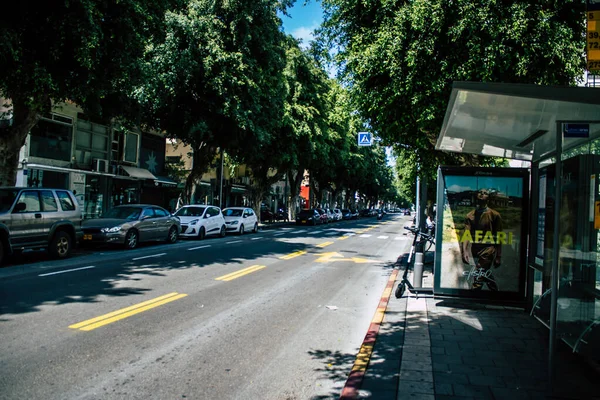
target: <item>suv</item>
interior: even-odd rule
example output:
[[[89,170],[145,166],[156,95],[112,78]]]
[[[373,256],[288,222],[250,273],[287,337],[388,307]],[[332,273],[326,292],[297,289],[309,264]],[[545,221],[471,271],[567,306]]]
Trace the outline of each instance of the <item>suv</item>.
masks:
[[[69,256],[74,246],[82,235],[82,214],[75,196],[69,190],[61,189],[0,187],[0,264],[5,255],[24,250],[46,248],[53,257],[60,258],[65,258]]]

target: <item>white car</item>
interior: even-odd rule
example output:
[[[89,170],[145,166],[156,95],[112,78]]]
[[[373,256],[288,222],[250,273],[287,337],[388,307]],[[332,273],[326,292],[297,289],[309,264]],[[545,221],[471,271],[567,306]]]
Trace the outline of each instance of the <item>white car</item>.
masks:
[[[241,235],[245,232],[251,231],[255,234],[258,230],[258,222],[257,217],[253,209],[246,207],[231,207],[223,210],[223,215],[226,223],[227,231],[237,232]]]
[[[226,224],[222,213],[219,207],[204,205],[186,205],[177,210],[174,215],[180,218],[181,224],[181,230],[180,237],[184,237],[202,239],[208,235],[217,235],[223,238],[226,234]]]
[[[333,210],[333,212],[335,216],[335,220],[337,221],[341,221],[343,219],[343,215],[341,210],[337,208]]]

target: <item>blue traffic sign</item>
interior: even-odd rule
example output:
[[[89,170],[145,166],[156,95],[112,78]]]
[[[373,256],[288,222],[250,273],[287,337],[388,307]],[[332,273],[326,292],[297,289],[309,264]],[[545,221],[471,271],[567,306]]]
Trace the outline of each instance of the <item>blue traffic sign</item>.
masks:
[[[563,133],[565,138],[589,138],[590,126],[591,125],[583,123],[568,123],[563,125]]]
[[[371,146],[372,144],[372,137],[371,133],[367,132],[359,132],[358,135],[358,146]]]

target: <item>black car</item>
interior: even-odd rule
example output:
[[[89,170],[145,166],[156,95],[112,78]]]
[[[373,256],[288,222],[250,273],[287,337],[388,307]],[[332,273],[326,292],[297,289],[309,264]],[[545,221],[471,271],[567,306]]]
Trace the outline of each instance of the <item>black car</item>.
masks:
[[[411,211],[407,209],[404,211],[404,215],[407,216],[411,216]]]
[[[321,215],[316,209],[303,209],[297,214],[296,219],[296,225],[311,225],[322,224]]]

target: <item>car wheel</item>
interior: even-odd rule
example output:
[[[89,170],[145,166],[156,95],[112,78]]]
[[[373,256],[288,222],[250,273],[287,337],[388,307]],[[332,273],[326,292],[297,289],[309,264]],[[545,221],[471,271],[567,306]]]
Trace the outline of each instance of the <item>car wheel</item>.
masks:
[[[178,230],[176,226],[172,226],[169,230],[167,240],[168,243],[172,244],[177,242],[178,238]]]
[[[253,229],[254,230],[251,232],[256,233],[258,232],[258,223],[255,223]]]
[[[204,227],[200,227],[197,238],[200,240],[202,240],[204,239],[206,234],[205,229]]]
[[[139,240],[139,235],[137,231],[132,229],[127,232],[125,239],[125,243],[124,243],[126,248],[132,250],[130,249],[134,249],[138,246]]]
[[[239,230],[239,235],[243,235],[244,233],[244,226],[242,223]]]
[[[221,237],[225,237],[226,235],[226,227],[223,225],[221,228],[220,233],[219,231],[219,236]]]
[[[65,258],[69,256],[71,252],[72,248],[72,238],[67,232],[63,231],[59,231],[55,233],[49,248],[51,255],[57,258]]]

